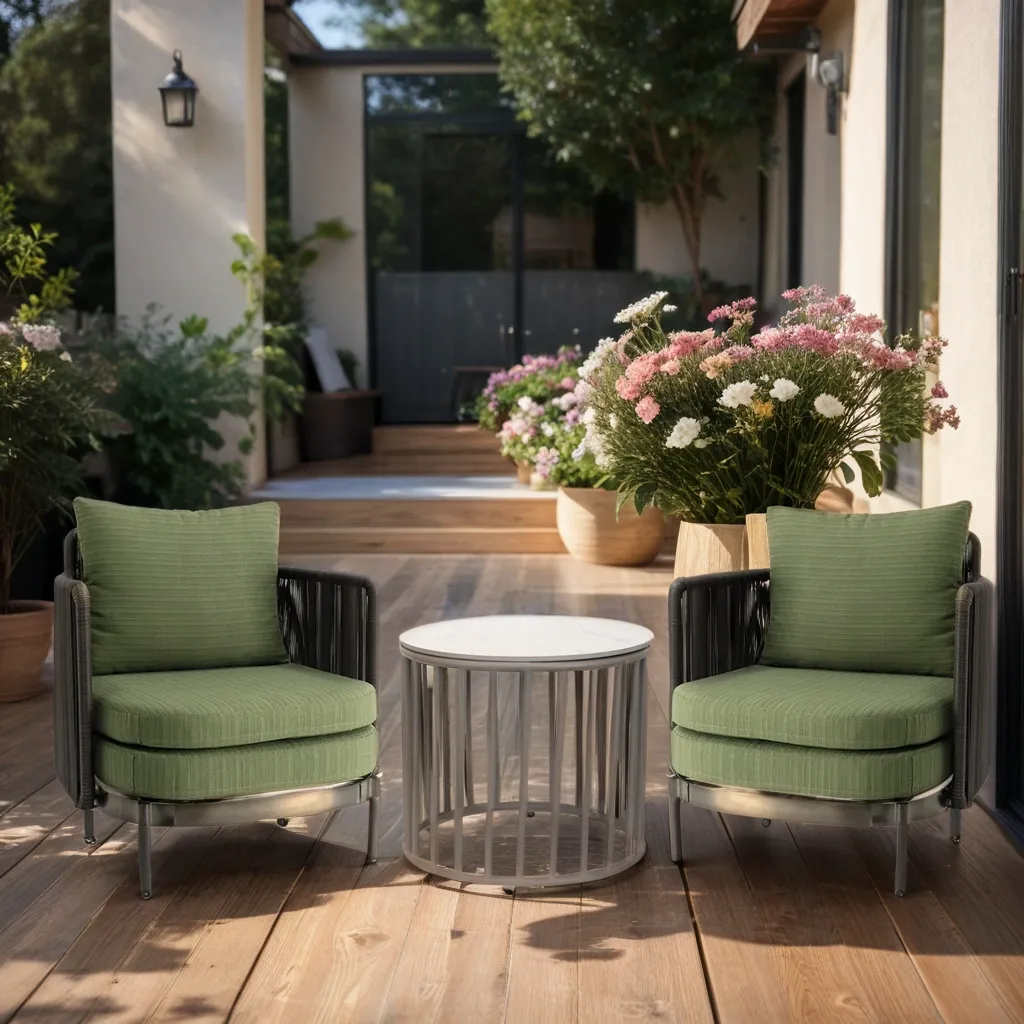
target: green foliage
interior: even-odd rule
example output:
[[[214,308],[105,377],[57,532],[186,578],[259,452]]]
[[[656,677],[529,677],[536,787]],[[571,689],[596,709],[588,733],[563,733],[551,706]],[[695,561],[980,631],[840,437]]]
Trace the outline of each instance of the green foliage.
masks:
[[[206,320],[192,315],[173,328],[168,317],[158,321],[153,307],[138,328],[122,325],[111,331],[95,331],[86,343],[109,366],[112,391],[107,402],[128,428],[108,445],[118,501],[177,510],[220,507],[241,496],[247,481],[242,456],[252,452],[256,365],[238,329],[224,336],[211,335]],[[222,430],[224,416],[247,422],[249,431],[233,444],[238,454],[234,454]]]
[[[49,225],[58,233],[51,246],[54,263],[77,269],[76,300],[80,309],[114,308],[114,277],[110,70],[109,0],[75,0],[71,3],[24,2],[0,4],[0,37],[5,23],[19,30],[17,44],[0,69],[0,178],[17,186],[23,217]]]
[[[247,287],[249,300],[243,326],[246,332],[254,330],[262,313],[262,344],[256,353],[263,363],[262,384],[266,416],[278,421],[288,413],[300,410],[305,391],[304,346],[309,327],[306,317],[303,284],[304,275],[319,257],[318,243],[326,241],[342,242],[354,234],[339,218],[317,222],[312,232],[298,239],[293,238],[288,223],[278,220],[267,225],[268,252],[263,253],[247,234],[233,235],[241,256],[232,264],[232,273]],[[352,353],[342,353],[342,360],[354,384],[356,361]]]
[[[50,275],[46,257],[56,238],[36,225],[26,230],[16,225],[13,189],[0,186],[0,293],[15,310],[11,324],[0,324],[0,615],[7,610],[12,573],[40,528],[45,515],[55,508],[64,508],[81,483],[81,454],[98,447],[100,435],[111,423],[99,404],[99,379],[92,361],[80,356],[74,360],[62,347],[59,329],[40,321],[63,310],[72,296],[70,274]]]
[[[367,46],[381,48],[459,46],[486,47],[490,45],[485,23],[484,0],[360,0],[356,5],[349,0],[337,0],[340,15],[333,22],[359,28]]]
[[[490,31],[497,41],[501,75],[531,133],[547,138],[562,158],[586,170],[597,187],[653,203],[671,202],[677,212],[690,258],[697,299],[703,305],[701,269],[702,223],[709,198],[719,196],[721,172],[735,157],[736,143],[755,129],[764,128],[772,105],[772,90],[765,85],[764,70],[743,59],[737,49],[728,0],[487,0]]]

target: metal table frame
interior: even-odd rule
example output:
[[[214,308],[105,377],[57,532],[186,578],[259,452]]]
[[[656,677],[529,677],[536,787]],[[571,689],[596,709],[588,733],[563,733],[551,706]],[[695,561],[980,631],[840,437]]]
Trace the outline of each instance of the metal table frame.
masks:
[[[610,657],[570,661],[528,662],[453,659],[409,649],[402,643],[402,693],[404,825],[403,851],[407,860],[424,871],[461,882],[501,886],[505,888],[559,886],[599,881],[637,864],[646,851],[644,832],[646,759],[647,647]],[[498,710],[500,673],[515,675],[518,687],[518,721],[519,799],[502,802]],[[549,744],[548,800],[529,799],[532,676],[548,676]],[[496,875],[493,868],[494,813],[518,810],[515,874]],[[486,687],[486,801],[478,802],[473,760],[473,695]],[[540,811],[552,814],[546,872],[529,872],[527,862],[527,818]],[[464,862],[464,818],[484,814],[484,863],[474,868]],[[570,691],[573,697],[575,786],[572,804],[561,799]],[[558,851],[560,826],[565,815],[581,819],[579,852],[570,865]],[[602,863],[592,867],[590,827],[595,820],[603,826],[605,841]],[[453,828],[451,859],[441,861],[439,827],[450,822]]]

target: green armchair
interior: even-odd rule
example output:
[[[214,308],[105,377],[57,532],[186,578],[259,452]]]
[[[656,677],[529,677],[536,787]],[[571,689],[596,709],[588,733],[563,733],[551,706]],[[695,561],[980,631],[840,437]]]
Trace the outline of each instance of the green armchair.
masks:
[[[56,770],[61,783],[84,814],[86,843],[94,843],[93,810],[138,825],[139,880],[143,899],[152,894],[151,831],[153,827],[223,825],[312,815],[363,802],[369,803],[367,861],[376,860],[379,777],[377,754],[377,613],[375,584],[358,575],[277,566],[278,509],[270,504],[199,513],[136,509],[81,500],[75,502],[79,528],[66,538],[64,573],[55,580],[54,701]]]
[[[971,804],[989,772],[994,738],[993,586],[980,575],[980,543],[967,532],[968,505],[888,515],[851,516],[780,509],[768,510],[772,570],[745,571],[674,580],[669,599],[671,712],[670,839],[672,858],[681,861],[680,802],[724,813],[801,823],[896,827],[895,893],[906,892],[908,824],[948,812],[952,840],[960,842],[961,812]]]

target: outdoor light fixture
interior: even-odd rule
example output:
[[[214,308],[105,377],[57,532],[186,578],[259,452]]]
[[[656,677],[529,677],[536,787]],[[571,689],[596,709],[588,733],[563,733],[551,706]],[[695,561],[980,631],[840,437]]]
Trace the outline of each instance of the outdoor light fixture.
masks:
[[[173,56],[173,69],[165,78],[159,89],[162,101],[164,124],[169,127],[189,127],[194,126],[196,99],[199,89],[195,82],[183,70],[181,50],[175,50]]]
[[[827,91],[826,115],[827,119],[827,130],[830,135],[838,134],[839,93],[844,92],[844,60],[842,52],[836,51],[827,58],[823,59],[816,53],[812,59],[814,77]]]

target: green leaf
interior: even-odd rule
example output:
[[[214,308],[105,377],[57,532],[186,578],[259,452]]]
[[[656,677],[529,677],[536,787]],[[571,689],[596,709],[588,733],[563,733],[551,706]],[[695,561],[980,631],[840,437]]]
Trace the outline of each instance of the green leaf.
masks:
[[[883,474],[871,452],[859,450],[851,454],[859,466],[865,490],[869,496],[874,497],[882,493],[884,481]]]
[[[853,482],[855,478],[854,470],[845,461],[839,464],[839,468],[842,473],[845,483],[849,484]]]

